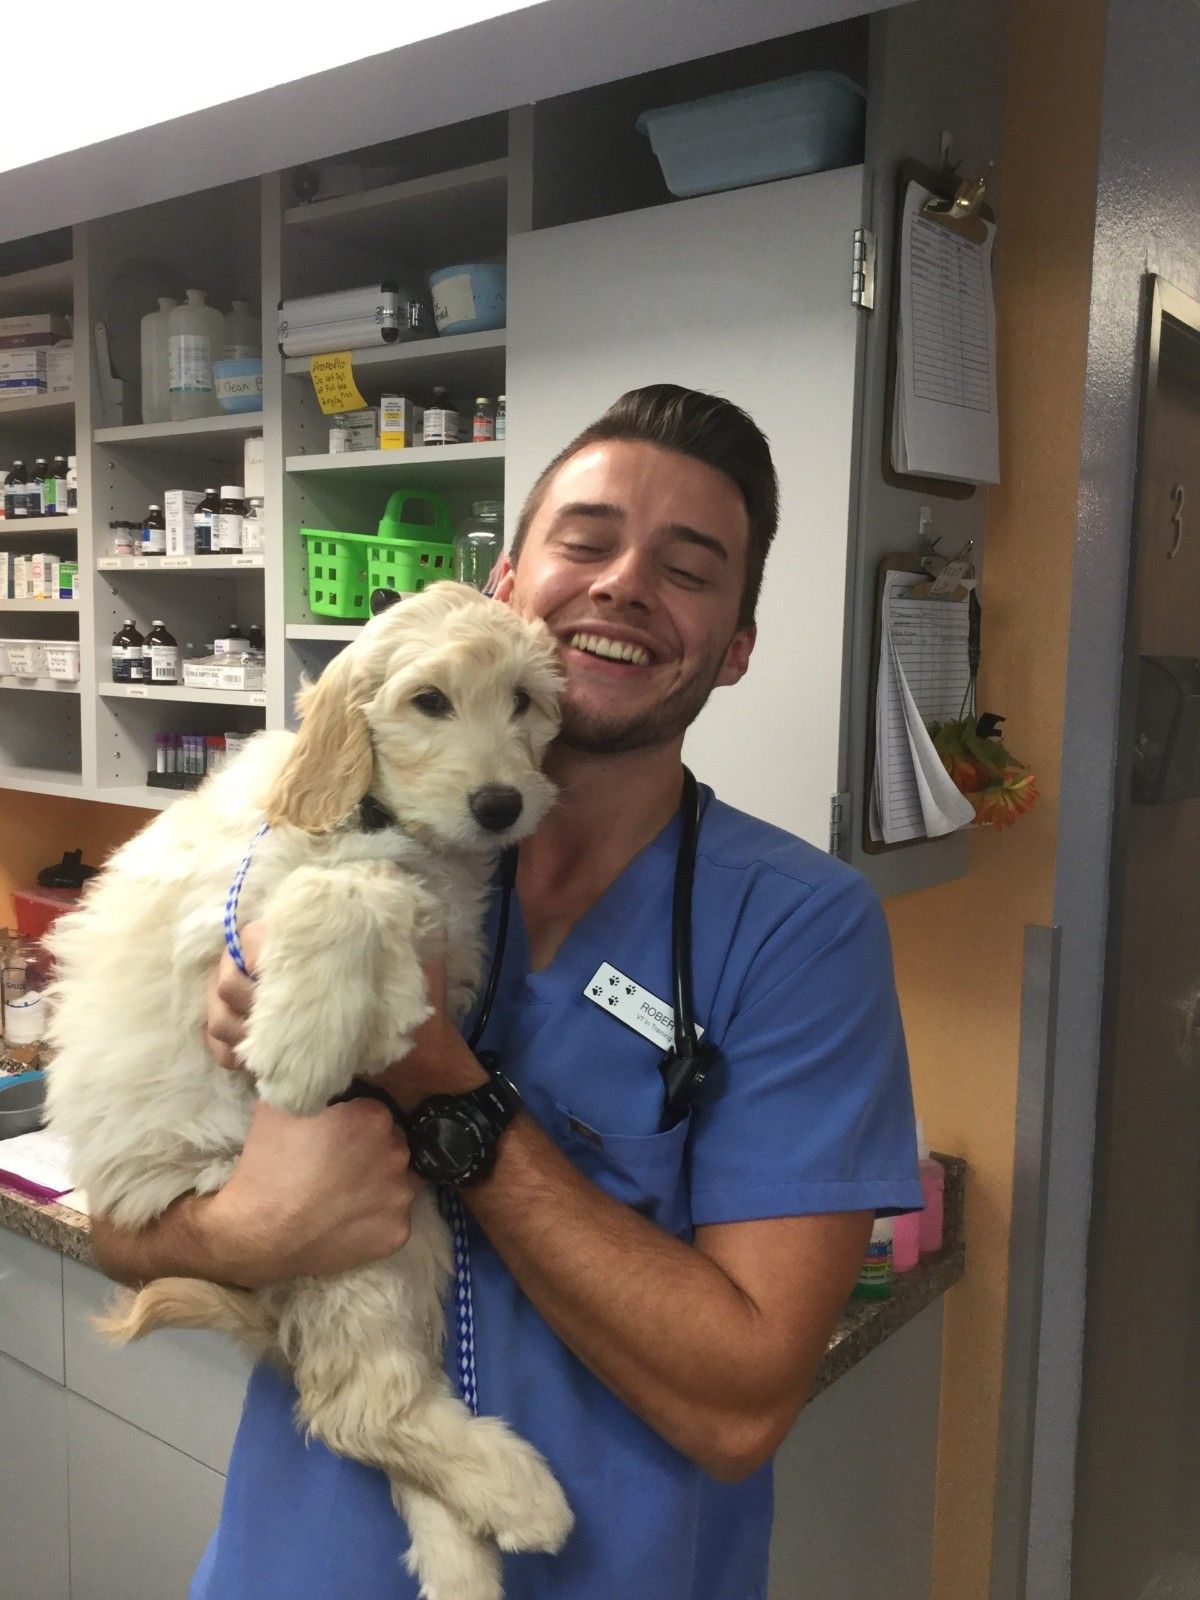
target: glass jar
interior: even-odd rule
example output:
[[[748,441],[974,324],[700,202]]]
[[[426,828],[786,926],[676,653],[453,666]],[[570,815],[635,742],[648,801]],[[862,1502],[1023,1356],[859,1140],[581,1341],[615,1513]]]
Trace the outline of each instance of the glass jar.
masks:
[[[454,578],[481,591],[485,590],[490,575],[503,550],[503,502],[496,500],[480,500],[473,504],[471,515],[460,525],[454,540]]]
[[[28,941],[20,941],[9,946],[4,952],[0,969],[0,998],[3,1010],[3,1054],[20,1065],[30,1067],[38,1065],[47,1022],[46,989],[49,979],[49,960],[41,945]]]

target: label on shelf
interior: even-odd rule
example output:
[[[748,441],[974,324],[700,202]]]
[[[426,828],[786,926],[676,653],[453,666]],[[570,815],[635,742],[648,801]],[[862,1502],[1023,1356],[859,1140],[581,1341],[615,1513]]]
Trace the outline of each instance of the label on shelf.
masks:
[[[156,566],[160,564],[158,561],[152,561],[146,557],[138,557],[136,556],[132,558],[132,565],[134,570],[147,568],[152,565]]]
[[[115,570],[120,570],[121,564],[121,558],[114,557],[102,558],[98,560],[97,564],[98,570],[104,571]]]
[[[194,564],[194,558],[186,556],[180,557],[164,557],[159,564],[165,569],[176,569],[191,568]]]
[[[262,694],[253,694],[250,698],[249,703],[256,706],[266,706],[266,696],[263,692]]]
[[[342,412],[352,412],[365,409],[367,405],[354,380],[351,351],[340,351],[312,356],[310,360],[310,375],[318,403],[323,414],[330,415]]]
[[[232,563],[234,567],[260,567],[264,564],[261,554],[243,554],[232,556]]]
[[[146,687],[130,685],[126,686],[124,690],[126,697],[135,698],[148,698],[148,691]]]

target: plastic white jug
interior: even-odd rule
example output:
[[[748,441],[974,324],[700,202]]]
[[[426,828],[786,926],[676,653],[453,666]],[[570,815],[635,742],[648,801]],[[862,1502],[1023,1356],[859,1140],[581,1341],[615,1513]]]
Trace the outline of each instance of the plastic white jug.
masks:
[[[186,303],[169,312],[168,372],[170,419],[179,422],[218,414],[211,363],[223,358],[225,334],[224,318],[218,309],[207,305],[204,291],[188,288]]]
[[[174,298],[159,296],[157,310],[146,314],[141,320],[141,411],[143,423],[161,423],[170,419],[170,407],[168,385],[168,328],[170,312],[179,304]]]
[[[249,301],[234,299],[231,304],[231,311],[225,315],[225,359],[255,358],[261,355],[261,321],[252,314]]]

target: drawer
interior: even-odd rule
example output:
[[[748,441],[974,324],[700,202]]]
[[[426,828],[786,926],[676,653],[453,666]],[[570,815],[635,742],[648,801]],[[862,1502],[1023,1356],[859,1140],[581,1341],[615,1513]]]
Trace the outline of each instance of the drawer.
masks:
[[[108,1305],[115,1286],[99,1273],[69,1259],[63,1265],[65,1360],[67,1388],[207,1466],[224,1474],[240,1415],[245,1388],[253,1363],[227,1335],[196,1330],[162,1330],[124,1348],[112,1349],[92,1330],[88,1318]]]
[[[62,1256],[53,1250],[0,1227],[0,1352],[11,1356],[58,1383],[64,1383]]]

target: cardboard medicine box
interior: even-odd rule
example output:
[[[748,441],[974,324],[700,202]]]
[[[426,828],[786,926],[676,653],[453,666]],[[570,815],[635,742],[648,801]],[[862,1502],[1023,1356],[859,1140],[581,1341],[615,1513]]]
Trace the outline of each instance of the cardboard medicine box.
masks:
[[[43,349],[0,349],[0,388],[33,390],[37,392],[45,392],[47,385],[47,352]]]
[[[384,450],[412,448],[421,442],[424,410],[405,397],[385,395],[381,398],[379,412],[379,447]]]
[[[380,445],[380,417],[379,408],[370,407],[354,412],[333,414],[329,434],[329,453],[343,453],[378,449]]]
[[[11,350],[52,346],[60,341],[71,338],[71,327],[67,318],[54,314],[25,314],[0,319],[0,350]]]
[[[28,557],[28,583],[30,597],[36,600],[58,599],[60,558],[48,553],[36,553]]]
[[[166,557],[189,556],[195,554],[194,523],[194,512],[204,498],[204,491],[174,489],[165,491],[164,502]]]

